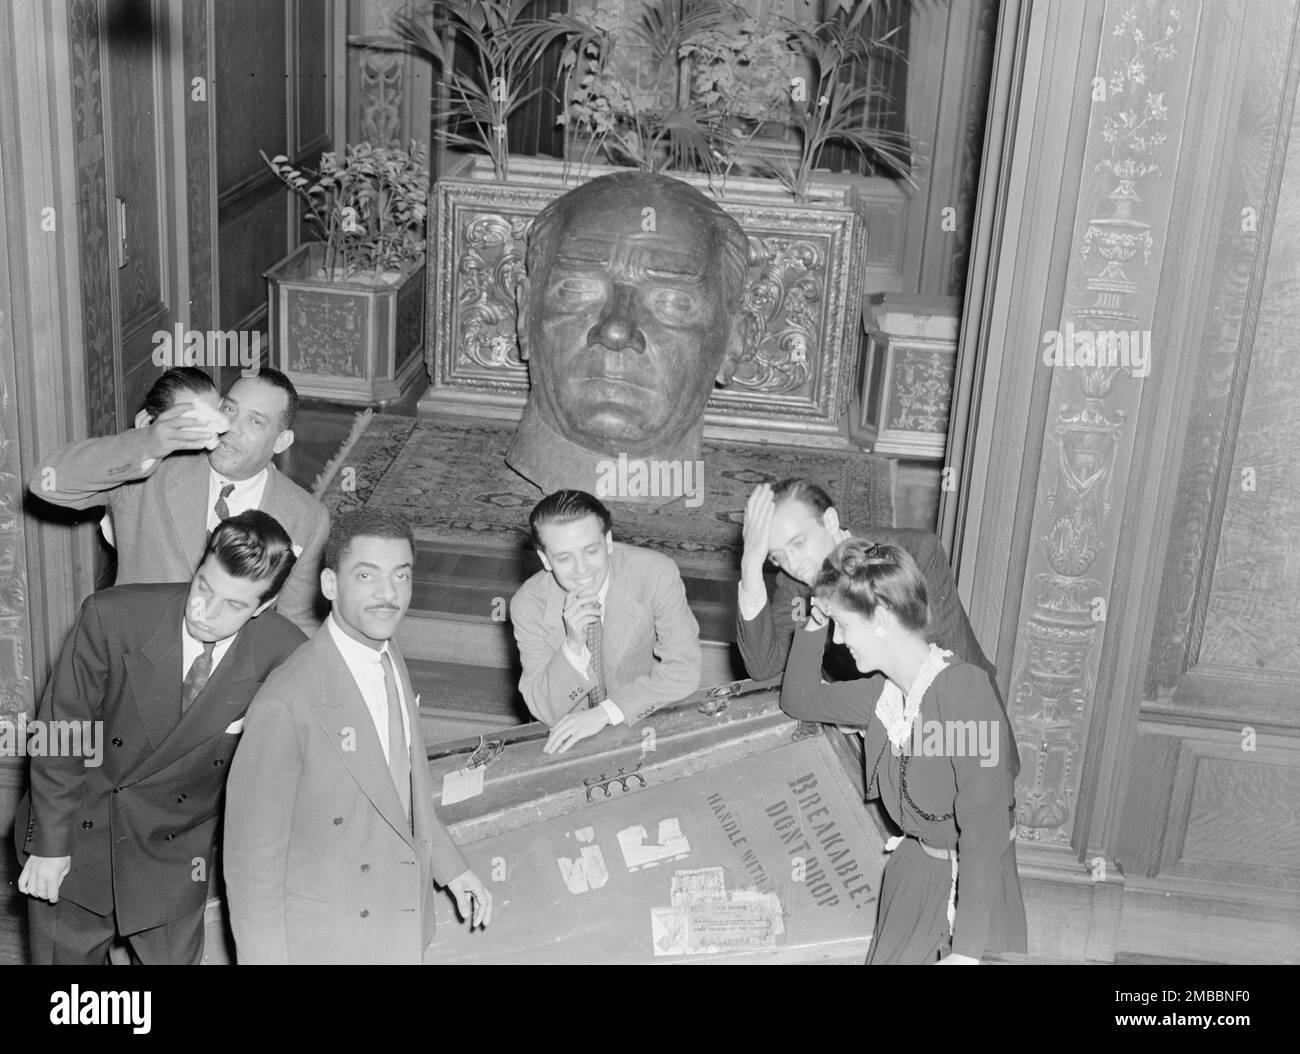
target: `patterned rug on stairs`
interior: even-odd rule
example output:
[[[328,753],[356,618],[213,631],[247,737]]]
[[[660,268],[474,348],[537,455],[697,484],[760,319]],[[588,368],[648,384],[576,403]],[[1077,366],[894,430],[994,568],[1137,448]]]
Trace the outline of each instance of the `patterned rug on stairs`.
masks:
[[[333,514],[374,504],[400,512],[410,520],[420,541],[511,548],[527,544],[527,514],[542,495],[536,487],[513,472],[503,460],[514,430],[513,424],[467,419],[426,420],[366,411],[359,415],[352,434],[316,482],[316,493]],[[824,486],[835,501],[843,522],[894,525],[893,463],[883,457],[861,452],[707,441],[703,447],[704,501],[692,509],[683,497],[663,507],[609,501],[616,539],[662,551],[684,567],[708,571],[738,567],[745,500],[755,485],[789,476],[809,477]]]

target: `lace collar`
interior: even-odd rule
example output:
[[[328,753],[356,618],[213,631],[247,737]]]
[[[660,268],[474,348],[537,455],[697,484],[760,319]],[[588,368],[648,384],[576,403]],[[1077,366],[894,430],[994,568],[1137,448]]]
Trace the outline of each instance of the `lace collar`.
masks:
[[[952,652],[939,648],[937,644],[931,643],[930,650],[909,690],[905,702],[900,688],[891,680],[887,679],[876,704],[875,715],[886,729],[889,740],[896,750],[900,750],[909,738],[913,724],[919,713],[923,697],[938,674],[948,666]]]

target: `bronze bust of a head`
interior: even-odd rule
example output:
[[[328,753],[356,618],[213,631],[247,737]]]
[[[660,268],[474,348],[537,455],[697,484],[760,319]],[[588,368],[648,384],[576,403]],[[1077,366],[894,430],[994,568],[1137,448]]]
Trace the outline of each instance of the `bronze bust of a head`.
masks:
[[[532,390],[506,461],[547,493],[563,488],[593,491],[597,465],[620,456],[647,461],[698,461],[704,407],[715,384],[728,384],[742,356],[751,328],[741,310],[747,275],[748,242],[740,225],[707,197],[684,182],[662,175],[627,171],[601,177],[569,191],[538,213],[529,235],[526,277],[516,289],[520,353],[528,362]]]

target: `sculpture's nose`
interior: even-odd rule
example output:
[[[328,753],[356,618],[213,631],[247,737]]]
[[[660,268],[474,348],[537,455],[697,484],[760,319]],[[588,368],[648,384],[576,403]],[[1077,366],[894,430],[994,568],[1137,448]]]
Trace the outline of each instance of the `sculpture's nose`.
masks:
[[[588,345],[600,345],[611,351],[633,350],[639,354],[646,351],[645,339],[636,324],[634,316],[634,301],[635,291],[632,286],[615,282],[612,296],[600,318],[588,335]]]

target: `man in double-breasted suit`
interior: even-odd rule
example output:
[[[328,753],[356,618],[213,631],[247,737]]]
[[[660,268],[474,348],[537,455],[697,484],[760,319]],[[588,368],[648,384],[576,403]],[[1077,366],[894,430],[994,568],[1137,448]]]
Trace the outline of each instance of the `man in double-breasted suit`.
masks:
[[[268,369],[236,381],[222,401],[221,410],[231,425],[212,451],[193,454],[209,442],[212,434],[186,415],[188,405],[178,405],[160,415],[148,428],[133,428],[120,435],[86,439],[62,448],[38,466],[29,479],[31,493],[58,506],[80,509],[107,504],[112,514],[118,554],[117,584],[188,581],[197,569],[208,533],[225,517],[252,508],[268,512],[287,530],[299,559],[277,603],[277,610],[309,634],[319,623],[315,613],[320,554],[330,525],[325,507],[276,469],[271,458],[291,446],[298,396],[291,382],[279,371]]]
[[[698,625],[687,604],[684,586],[675,563],[663,554],[613,542],[610,511],[599,500],[583,491],[561,490],[545,497],[534,509],[529,521],[533,542],[544,568],[529,578],[511,599],[510,614],[523,669],[519,689],[533,715],[554,727],[544,749],[548,753],[562,752],[610,724],[635,724],[660,707],[689,695],[700,685],[702,663]]]
[[[239,963],[422,963],[435,932],[434,883],[450,888],[461,914],[473,926],[489,922],[492,899],[435,815],[415,697],[404,661],[391,640],[410,602],[414,547],[410,527],[399,517],[374,509],[337,517],[326,546],[321,586],[333,609],[316,635],[269,680],[253,702],[231,776],[226,816],[224,868]]]
[[[136,961],[152,964],[198,963],[203,952],[203,916],[224,788],[248,704],[267,675],[305,641],[300,630],[268,608],[295,563],[288,535],[268,514],[253,510],[226,520],[213,534],[191,583],[119,586],[89,596],[52,676],[36,718],[48,752],[32,757],[30,790],[16,813],[15,839],[23,867],[18,888],[33,897],[29,909],[32,955],[37,964],[103,964],[116,937],[125,937]],[[98,746],[98,757],[52,756],[48,749],[69,726],[58,722],[76,722]]]

